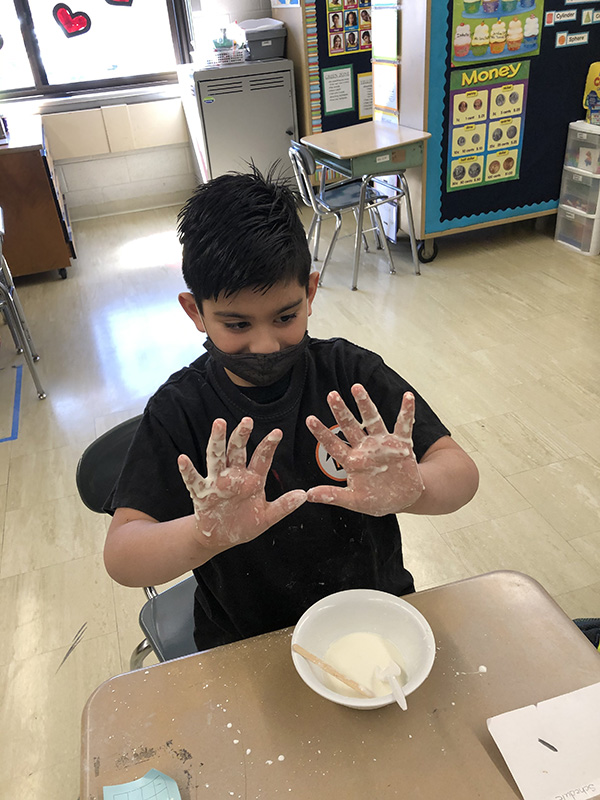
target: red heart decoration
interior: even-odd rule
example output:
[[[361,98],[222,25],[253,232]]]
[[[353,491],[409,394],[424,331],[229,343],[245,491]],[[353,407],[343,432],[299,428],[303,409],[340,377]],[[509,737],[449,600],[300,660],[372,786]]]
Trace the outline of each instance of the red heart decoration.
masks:
[[[84,12],[80,11],[72,12],[68,6],[62,3],[58,3],[53,10],[53,16],[62,29],[66,36],[69,37],[85,33],[90,29],[91,25],[90,17]]]

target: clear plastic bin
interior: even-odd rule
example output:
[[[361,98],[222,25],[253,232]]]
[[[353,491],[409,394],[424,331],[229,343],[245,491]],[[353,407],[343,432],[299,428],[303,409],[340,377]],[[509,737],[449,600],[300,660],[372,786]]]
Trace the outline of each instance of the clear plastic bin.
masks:
[[[598,210],[598,201],[600,189],[600,177],[572,167],[565,167],[563,171],[560,198],[560,205],[569,207],[588,215],[595,215]]]
[[[569,126],[567,145],[565,155],[565,166],[574,167],[593,174],[600,174],[600,126],[590,124],[584,121],[571,122]]]
[[[600,254],[600,218],[580,213],[571,209],[559,206],[556,225],[555,240],[584,254],[594,256]]]

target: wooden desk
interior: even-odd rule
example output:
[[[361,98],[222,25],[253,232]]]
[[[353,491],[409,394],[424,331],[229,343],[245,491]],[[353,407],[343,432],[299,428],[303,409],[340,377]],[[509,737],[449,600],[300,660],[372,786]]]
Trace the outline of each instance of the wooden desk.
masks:
[[[17,115],[9,119],[10,137],[8,143],[0,145],[0,205],[4,210],[5,226],[4,253],[13,277],[57,269],[62,278],[66,277],[66,270],[75,253],[67,211],[50,155],[45,148],[42,124],[39,115],[29,116]]]
[[[103,785],[133,781],[154,767],[177,780],[183,800],[235,798],[269,800],[279,796],[313,800],[320,798],[352,800],[406,798],[412,800],[492,798],[496,800],[515,800],[521,797],[486,727],[486,718],[600,681],[600,655],[538,583],[518,572],[495,572],[405,597],[429,620],[437,641],[436,660],[429,678],[409,699],[406,713],[394,705],[372,711],[358,711],[335,705],[313,693],[295,673],[290,654],[291,628],[119,676],[101,685],[90,698],[83,713],[81,800],[101,799]]]
[[[363,179],[362,189],[357,218],[354,267],[352,288],[356,290],[360,257],[361,236],[366,187],[371,179],[387,175],[397,175],[405,197],[412,255],[416,274],[421,274],[409,189],[404,173],[407,168],[423,164],[425,143],[430,134],[421,130],[379,122],[367,122],[332,131],[302,137],[301,143],[309,148],[317,162],[348,177]]]

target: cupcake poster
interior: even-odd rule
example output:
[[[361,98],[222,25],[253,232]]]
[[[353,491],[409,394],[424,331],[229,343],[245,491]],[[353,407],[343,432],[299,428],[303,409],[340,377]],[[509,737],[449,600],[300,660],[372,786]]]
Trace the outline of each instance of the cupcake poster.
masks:
[[[525,56],[533,56],[539,53],[541,23],[544,11],[543,0],[454,0],[453,10],[452,45],[452,58],[453,66],[470,63]]]

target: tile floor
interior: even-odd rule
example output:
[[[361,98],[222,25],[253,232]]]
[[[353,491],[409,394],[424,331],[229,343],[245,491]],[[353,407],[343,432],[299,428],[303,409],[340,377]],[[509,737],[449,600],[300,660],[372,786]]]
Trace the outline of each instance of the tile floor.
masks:
[[[405,556],[420,589],[500,568],[520,570],[537,578],[571,616],[600,616],[600,259],[581,256],[553,242],[553,218],[534,223],[524,222],[439,239],[439,257],[415,277],[405,243],[393,247],[397,273],[390,276],[379,252],[364,256],[358,292],[349,291],[352,239],[340,241],[310,321],[313,336],[341,335],[378,351],[423,393],[479,465],[482,485],[476,498],[461,511],[445,517],[403,517]],[[177,305],[176,294],[183,288],[174,226],[177,208],[79,222],[74,226],[79,258],[64,282],[53,273],[21,279],[17,286],[42,358],[38,366],[49,397],[40,402],[24,367],[18,439],[0,443],[0,603],[3,611],[0,621],[0,771],[6,796],[62,800],[79,797],[80,716],[86,699],[102,681],[128,668],[129,654],[140,638],[136,615],[143,601],[143,591],[114,585],[103,570],[102,546],[108,520],[85,509],[78,498],[74,473],[80,453],[97,434],[142,409],[148,396],[170,373],[202,352],[202,339]],[[8,330],[2,326],[0,354],[0,440],[10,434],[17,364]],[[65,660],[65,656],[81,629],[84,635]]]

